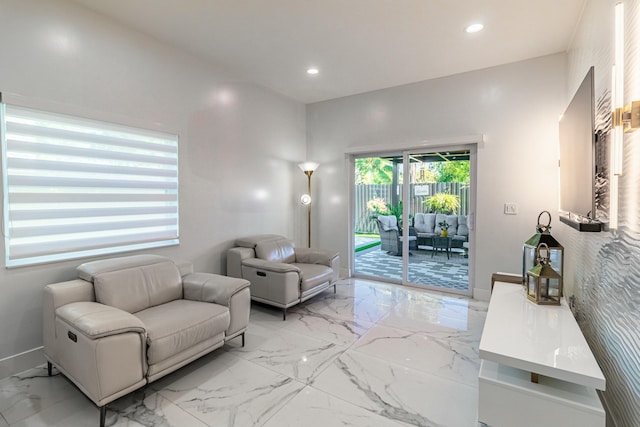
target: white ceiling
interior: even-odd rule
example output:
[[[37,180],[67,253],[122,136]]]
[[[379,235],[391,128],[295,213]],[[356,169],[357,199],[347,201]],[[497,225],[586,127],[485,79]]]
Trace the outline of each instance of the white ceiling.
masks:
[[[74,0],[126,25],[193,54],[215,65],[305,103],[320,101],[469,71],[565,51],[569,45],[586,0],[163,0]],[[465,34],[464,27],[476,21],[486,26],[482,33]],[[315,76],[306,75],[306,68],[316,65],[321,71]]]

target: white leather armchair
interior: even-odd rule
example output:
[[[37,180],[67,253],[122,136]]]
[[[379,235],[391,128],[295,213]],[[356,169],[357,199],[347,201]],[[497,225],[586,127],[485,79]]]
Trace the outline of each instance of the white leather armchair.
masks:
[[[293,242],[279,235],[259,235],[235,240],[236,246],[227,251],[227,275],[234,277],[243,278],[251,282],[251,299],[283,309],[283,320],[286,320],[286,312],[288,308],[315,296],[333,285],[335,293],[335,284],[339,276],[340,260],[338,253],[319,249],[296,248]]]
[[[240,336],[244,346],[244,334],[248,323],[250,307],[249,281],[204,273],[193,273],[190,263],[176,264],[168,258],[154,255],[137,255],[86,263],[78,267],[79,279],[46,286],[44,291],[43,324],[44,353],[48,363],[49,376],[54,365],[100,408],[100,427],[104,426],[107,404],[124,395],[164,376],[223,345],[228,340]]]

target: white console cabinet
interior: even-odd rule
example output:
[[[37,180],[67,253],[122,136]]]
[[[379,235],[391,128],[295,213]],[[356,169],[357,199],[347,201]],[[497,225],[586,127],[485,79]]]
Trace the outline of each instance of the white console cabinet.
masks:
[[[494,287],[480,344],[479,351],[482,360],[479,378],[479,397],[478,420],[492,427],[529,427],[548,426],[605,427],[606,415],[595,389],[605,390],[605,379],[571,311],[563,298],[560,306],[537,305],[527,300],[523,287],[513,284],[497,282]],[[538,383],[532,382],[532,374],[538,374]]]

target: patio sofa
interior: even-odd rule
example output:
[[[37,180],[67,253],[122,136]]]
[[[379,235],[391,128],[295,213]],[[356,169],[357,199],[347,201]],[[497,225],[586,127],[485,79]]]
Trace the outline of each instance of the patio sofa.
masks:
[[[191,263],[177,264],[165,257],[154,255],[135,255],[85,263],[77,267],[78,279],[49,285],[44,288],[43,315],[44,354],[47,361],[49,376],[54,365],[100,408],[100,427],[104,426],[108,403],[168,374],[223,345],[228,340],[240,336],[244,346],[244,335],[248,324],[250,308],[249,281],[206,273],[193,273]]]
[[[448,234],[451,239],[451,247],[463,247],[464,242],[468,242],[469,237],[468,216],[464,215],[449,215],[438,213],[416,213],[414,217],[414,227],[418,240],[418,245],[430,245],[433,237],[440,235],[441,229],[438,224],[445,220],[449,225]]]
[[[338,252],[306,248],[297,248],[291,240],[279,235],[258,235],[237,239],[234,247],[227,251],[227,274],[232,277],[241,277],[251,282],[251,299],[260,302],[281,308],[283,312],[283,320],[286,320],[286,313],[288,308],[315,296],[333,285],[335,293],[340,266],[340,258]]]

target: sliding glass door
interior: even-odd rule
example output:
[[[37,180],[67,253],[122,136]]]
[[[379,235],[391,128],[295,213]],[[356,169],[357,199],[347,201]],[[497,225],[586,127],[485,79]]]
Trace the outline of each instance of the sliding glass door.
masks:
[[[471,294],[469,275],[472,258],[471,246],[473,239],[474,192],[473,181],[475,162],[475,145],[442,149],[416,150],[393,153],[376,153],[354,158],[353,219],[354,274],[358,276],[463,294]]]
[[[355,273],[360,276],[372,277],[398,283],[402,282],[402,243],[400,238],[402,231],[402,185],[403,171],[402,154],[360,157],[354,160],[355,171],[354,182],[354,259]]]
[[[471,201],[471,148],[454,149],[449,148],[445,150],[412,152],[406,154],[408,161],[408,183],[405,189],[407,220],[411,222],[410,234],[415,236],[417,241],[416,248],[407,259],[407,271],[405,283],[464,294],[470,294],[469,278],[470,244],[470,217],[473,213]]]

